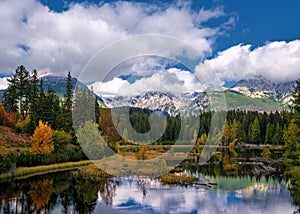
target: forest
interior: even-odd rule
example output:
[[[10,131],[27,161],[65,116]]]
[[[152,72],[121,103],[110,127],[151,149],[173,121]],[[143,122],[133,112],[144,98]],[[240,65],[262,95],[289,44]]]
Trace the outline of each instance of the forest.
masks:
[[[70,72],[68,73],[64,97],[59,97],[51,86],[44,90],[43,79],[39,78],[36,70],[29,72],[22,64],[16,70],[12,77],[8,79],[8,87],[3,96],[3,102],[0,106],[0,126],[6,126],[12,128],[18,133],[22,133],[30,136],[31,147],[23,153],[18,150],[6,150],[9,146],[0,135],[1,156],[0,167],[0,173],[7,172],[13,165],[17,167],[24,166],[32,166],[55,163],[83,160],[87,159],[78,143],[74,129],[78,128],[84,121],[91,120],[97,123],[99,131],[110,147],[117,151],[118,147],[135,144],[126,140],[129,130],[123,130],[123,134],[119,134],[115,127],[112,118],[113,109],[101,108],[97,99],[93,92],[82,86],[73,86]],[[270,112],[246,111],[237,109],[226,112],[226,120],[222,137],[220,139],[219,145],[224,146],[263,145],[273,145],[280,146],[285,149],[286,165],[291,166],[300,166],[300,133],[299,129],[300,123],[300,83],[298,80],[294,95],[294,105],[290,111]],[[217,116],[216,112],[203,112],[198,116],[190,116],[186,119],[179,116],[166,118],[166,128],[162,136],[152,144],[159,145],[172,145],[179,135],[182,124],[186,124],[182,134],[186,140],[196,140],[196,145],[204,145],[211,131],[211,123],[212,117]],[[138,133],[146,133],[150,130],[149,117],[154,112],[144,109],[130,108],[129,119],[132,126]],[[88,107],[89,105],[94,112],[87,112],[87,116],[81,113]],[[196,121],[195,123],[183,123],[183,120]],[[200,126],[190,127],[187,124],[196,124]],[[165,117],[161,114],[156,114],[157,117]],[[74,117],[73,113],[80,116]],[[122,117],[118,123],[122,123]]]

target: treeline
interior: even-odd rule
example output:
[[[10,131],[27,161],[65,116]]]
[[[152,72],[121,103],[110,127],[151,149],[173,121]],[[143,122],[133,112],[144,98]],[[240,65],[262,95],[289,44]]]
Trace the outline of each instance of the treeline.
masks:
[[[284,134],[287,130],[292,118],[292,113],[288,111],[265,113],[254,111],[231,110],[222,114],[227,116],[226,121],[221,121],[221,119],[215,119],[225,124],[223,132],[223,136],[219,143],[225,146],[229,146],[230,143],[259,144],[284,145]],[[172,118],[167,118],[167,126],[161,138],[155,143],[164,144],[173,144],[178,138],[181,131],[182,138],[186,140],[194,140],[194,130],[198,131],[197,140],[199,144],[205,144],[207,137],[214,129],[211,125],[211,120],[213,116],[223,115],[214,112],[204,112],[198,117],[192,116],[183,119],[179,116]],[[130,139],[126,125],[121,125],[126,128],[123,131],[123,136],[117,132],[112,121],[111,114],[115,111],[111,109],[107,109],[102,111],[100,118],[100,128],[106,140],[114,144],[120,140],[122,144],[126,144],[126,140],[122,139],[124,135]],[[130,125],[138,132],[147,134],[151,129],[149,122],[149,117],[152,112],[147,110],[131,108],[129,113]],[[118,123],[126,121],[119,114]],[[189,120],[195,122],[186,122]],[[183,123],[185,127],[181,127]]]
[[[71,145],[69,149],[75,147],[79,151],[80,147],[77,145],[77,141],[74,130],[89,120],[96,122],[101,133],[109,146],[116,150],[116,147],[121,144],[125,145],[130,143],[126,139],[131,139],[131,132],[128,125],[132,126],[137,133],[144,133],[147,139],[147,134],[151,136],[151,130],[155,129],[155,133],[160,133],[162,130],[158,123],[151,127],[149,121],[150,115],[154,114],[157,121],[162,121],[161,119],[164,115],[149,110],[132,108],[129,109],[129,125],[124,115],[117,119],[117,124],[124,128],[121,132],[116,129],[112,116],[112,109],[101,109],[94,94],[85,87],[81,86],[75,89],[76,95],[74,98],[73,93],[72,78],[69,72],[66,84],[66,91],[63,98],[59,98],[54,89],[49,86],[45,92],[42,79],[38,79],[37,70],[31,72],[27,71],[24,66],[19,66],[13,76],[8,79],[8,87],[4,95],[3,107],[0,104],[0,125],[6,125],[14,128],[19,132],[23,132],[31,135],[32,147],[29,153],[36,154],[61,154],[68,150],[66,145]],[[226,146],[234,145],[238,143],[284,145],[287,141],[287,137],[294,128],[295,121],[300,116],[296,113],[299,112],[299,91],[299,80],[295,93],[295,110],[291,112],[287,111],[267,113],[252,111],[233,110],[226,112],[203,112],[199,117],[193,116],[183,118],[178,115],[177,117],[166,118],[166,128],[159,139],[154,143],[161,144],[173,144],[179,137],[187,141],[196,140],[198,144],[205,144],[208,136],[215,132],[216,127],[211,126],[213,118],[217,121],[225,122],[224,130],[219,140],[219,144]],[[226,114],[226,118],[221,117]],[[292,151],[295,147],[291,147]]]
[[[73,96],[72,87],[72,79],[69,71],[66,86],[66,92],[63,99],[60,99],[52,87],[48,86],[47,92],[44,89],[42,78],[38,79],[37,71],[33,70],[31,74],[25,67],[21,65],[16,70],[12,77],[8,79],[8,87],[3,96],[4,99],[3,104],[6,111],[10,114],[14,114],[18,124],[17,128],[26,133],[33,134],[34,130],[40,120],[49,124],[52,129],[63,130],[69,132],[72,130],[72,94]]]
[[[18,167],[23,166],[33,166],[57,163],[69,161],[77,161],[87,159],[77,142],[73,126],[73,120],[72,116],[74,99],[73,94],[72,78],[69,72],[67,77],[64,98],[59,97],[50,85],[45,92],[42,78],[39,79],[36,70],[29,72],[25,67],[21,65],[16,70],[12,77],[8,79],[8,87],[3,96],[3,104],[0,104],[0,125],[11,127],[20,133],[25,133],[30,135],[31,146],[28,152],[20,152],[18,148],[8,153],[6,148],[9,147],[9,142],[4,142],[0,134],[0,173],[6,172],[14,166]]]

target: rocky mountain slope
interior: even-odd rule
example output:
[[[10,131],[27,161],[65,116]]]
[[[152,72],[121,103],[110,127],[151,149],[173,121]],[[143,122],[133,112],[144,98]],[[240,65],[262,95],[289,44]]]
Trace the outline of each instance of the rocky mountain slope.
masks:
[[[271,81],[259,78],[254,78],[252,79],[239,81],[230,88],[225,88],[215,93],[224,93],[227,107],[229,109],[255,110],[260,111],[280,111],[283,109],[289,109],[289,105],[291,105],[292,94],[295,87],[295,81],[291,82],[279,83],[271,82]],[[189,92],[173,95],[175,94],[155,91],[150,91],[141,95],[129,97],[113,96],[104,95],[102,97],[105,104],[110,107],[123,106],[129,106],[148,109],[158,111],[166,112],[171,116],[175,116],[180,112],[186,112],[186,114],[196,114],[210,108],[210,98],[206,92]],[[225,102],[221,99],[214,102]]]
[[[278,102],[284,104],[291,104],[291,102],[292,94],[295,88],[296,83],[293,81],[281,83],[272,82],[272,81],[259,78],[255,78],[251,79],[238,81],[235,85],[231,87],[231,90],[238,92],[248,97],[255,98],[265,98],[267,97],[273,99]]]

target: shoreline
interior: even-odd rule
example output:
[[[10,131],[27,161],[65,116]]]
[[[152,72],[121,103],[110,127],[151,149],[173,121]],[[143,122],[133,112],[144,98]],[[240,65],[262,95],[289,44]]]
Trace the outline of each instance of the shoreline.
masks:
[[[13,173],[11,172],[0,174],[0,181],[6,180],[11,178],[18,179],[25,179],[33,176],[46,174],[49,173],[54,172],[65,171],[75,169],[82,166],[86,166],[92,163],[92,161],[88,160],[82,160],[84,161],[73,162],[69,162],[61,163],[57,164],[45,165],[30,167],[20,167],[15,169]]]

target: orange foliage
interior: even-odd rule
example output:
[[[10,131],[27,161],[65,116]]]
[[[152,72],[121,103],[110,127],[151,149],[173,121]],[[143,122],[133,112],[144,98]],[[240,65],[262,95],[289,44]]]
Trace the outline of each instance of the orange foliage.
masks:
[[[43,181],[39,181],[41,182],[31,184],[30,189],[28,193],[30,195],[34,202],[36,210],[39,211],[40,211],[40,209],[45,207],[49,203],[50,197],[52,192],[53,180],[45,180]]]
[[[16,123],[16,116],[14,112],[10,112],[8,113],[6,112],[4,107],[3,104],[0,104],[0,125],[3,125],[8,126],[12,128],[14,128]]]
[[[6,113],[3,105],[1,103],[0,105],[0,125],[4,125],[5,121],[5,119]]]
[[[6,118],[5,125],[10,127],[13,128],[15,127],[16,121],[16,116],[14,112],[10,112],[6,113]]]
[[[100,118],[100,125],[102,133],[103,134],[106,141],[110,143],[115,143],[120,140],[122,139],[115,128],[112,118],[112,113],[110,109],[106,109],[102,111]]]
[[[42,154],[40,153],[48,154],[52,153],[54,149],[54,145],[52,139],[52,135],[53,135],[51,127],[46,123],[44,124],[40,119],[39,124],[39,126],[35,129],[34,133],[31,138],[32,145],[31,146],[30,152],[34,154]]]

